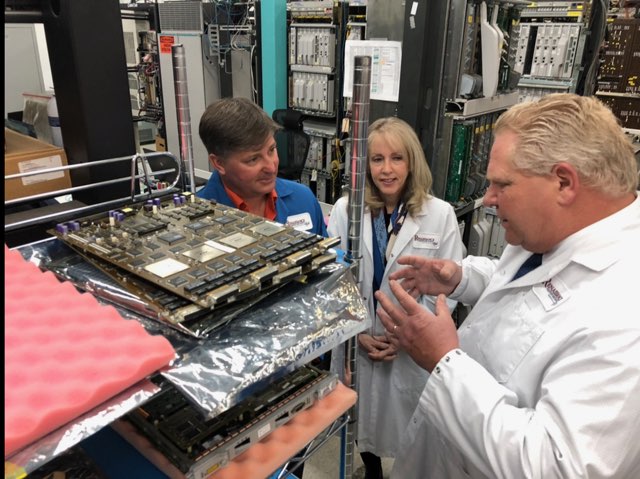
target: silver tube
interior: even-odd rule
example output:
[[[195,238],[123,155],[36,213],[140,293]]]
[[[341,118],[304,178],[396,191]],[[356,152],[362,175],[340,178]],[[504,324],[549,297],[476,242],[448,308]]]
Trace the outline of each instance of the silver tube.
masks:
[[[354,80],[352,102],[352,147],[350,163],[350,199],[348,207],[348,259],[354,260],[358,281],[362,279],[359,262],[361,258],[362,225],[364,210],[364,193],[366,172],[367,150],[367,132],[369,120],[369,108],[371,65],[371,57],[365,56],[356,56],[354,66]]]
[[[185,51],[183,44],[176,44],[172,46],[172,59],[174,78],[175,99],[178,125],[178,129],[180,149],[180,155],[183,167],[183,171],[186,175],[184,185],[189,185],[189,190],[195,194],[195,174],[193,154],[191,127],[188,92]]]
[[[364,211],[364,197],[367,157],[367,134],[369,119],[369,108],[371,77],[371,56],[356,56],[354,60],[354,79],[352,101],[352,148],[351,157],[350,192],[348,208],[348,243],[347,258],[353,261],[354,274],[357,279],[359,288],[362,289],[362,271],[361,267],[362,253],[362,227]],[[346,457],[345,478],[349,479],[353,478],[355,459],[355,443],[358,417],[356,403],[349,412],[351,419],[345,430]],[[352,338],[346,342],[346,362],[350,372],[350,387],[358,392],[357,369],[357,338]]]

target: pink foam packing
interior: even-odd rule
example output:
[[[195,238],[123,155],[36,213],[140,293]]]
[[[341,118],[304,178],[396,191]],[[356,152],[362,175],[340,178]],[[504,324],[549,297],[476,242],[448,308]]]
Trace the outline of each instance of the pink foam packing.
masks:
[[[166,338],[149,334],[138,321],[124,319],[114,307],[100,304],[90,293],[80,293],[71,283],[59,281],[53,273],[40,271],[37,266],[23,259],[19,252],[9,250],[5,244],[5,458],[116,395],[169,363],[176,357],[175,351]]]

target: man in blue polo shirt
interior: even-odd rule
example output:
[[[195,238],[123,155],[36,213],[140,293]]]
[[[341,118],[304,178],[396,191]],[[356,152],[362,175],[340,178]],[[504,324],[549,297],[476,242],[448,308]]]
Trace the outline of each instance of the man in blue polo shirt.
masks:
[[[326,237],[327,232],[320,204],[310,189],[302,184],[277,177],[279,161],[274,133],[281,127],[274,121],[256,104],[246,98],[224,98],[214,102],[207,107],[200,120],[199,135],[207,150],[210,162],[214,170],[205,187],[196,193],[199,197],[212,200],[295,228]],[[302,478],[303,464],[296,468],[296,474]],[[304,455],[304,449],[297,454],[298,458]]]
[[[214,170],[205,187],[196,193],[198,197],[211,199],[223,204],[318,235],[327,236],[326,228],[320,204],[310,189],[299,183],[277,177],[279,161],[274,134],[280,127],[256,104],[245,98],[222,98],[208,106],[200,119],[199,134],[208,152],[210,162]]]

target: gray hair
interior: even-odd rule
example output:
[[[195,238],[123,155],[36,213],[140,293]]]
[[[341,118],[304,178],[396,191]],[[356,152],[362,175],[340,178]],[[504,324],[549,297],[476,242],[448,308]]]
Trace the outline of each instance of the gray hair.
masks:
[[[548,94],[538,101],[515,105],[501,115],[495,125],[493,134],[497,135],[506,130],[517,134],[518,140],[513,150],[513,163],[516,168],[535,175],[546,175],[550,173],[554,165],[560,162],[567,162],[576,169],[582,182],[586,185],[608,194],[618,197],[636,191],[638,184],[638,173],[633,149],[630,141],[624,133],[617,119],[608,107],[594,97],[584,97],[572,93]]]

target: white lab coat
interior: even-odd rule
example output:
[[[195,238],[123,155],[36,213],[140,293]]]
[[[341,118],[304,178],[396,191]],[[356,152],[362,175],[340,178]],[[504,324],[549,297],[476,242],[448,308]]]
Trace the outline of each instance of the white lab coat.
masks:
[[[403,440],[391,477],[409,479],[505,478],[510,479],[597,478],[640,479],[640,316],[638,309],[640,294],[640,197],[629,207],[572,235],[543,257],[542,266],[513,282],[509,282],[529,253],[518,247],[508,246],[499,261],[469,257],[463,261],[463,280],[451,297],[475,306],[459,330],[460,347],[442,359],[430,377]]]
[[[394,457],[399,441],[418,402],[419,397],[427,381],[428,373],[417,365],[407,354],[401,351],[396,359],[390,362],[371,361],[362,349],[358,347],[357,369],[359,389],[358,410],[358,450],[374,453],[382,457]],[[424,204],[419,214],[414,217],[407,215],[394,244],[383,276],[381,290],[393,298],[388,285],[388,274],[404,266],[396,264],[397,257],[407,255],[422,255],[431,257],[461,259],[463,247],[456,217],[452,206],[438,198],[430,198]],[[372,238],[373,233],[370,212],[366,209],[363,220],[362,263],[362,281],[361,292],[372,322],[373,335],[384,335],[385,329],[375,314],[372,292],[373,271]],[[348,226],[348,198],[344,197],[336,202],[329,219],[328,232],[330,236],[339,236],[342,240],[341,248],[347,250]],[[434,298],[423,296],[423,304],[433,310]],[[449,307],[455,307],[456,302],[452,301]]]

